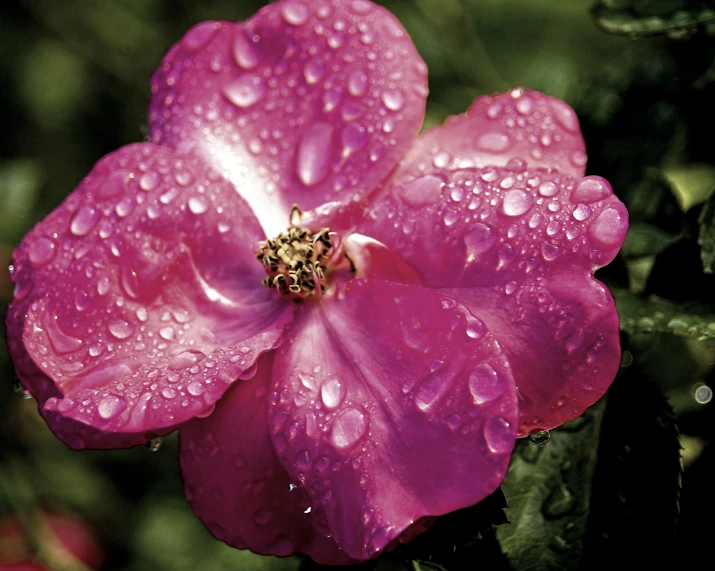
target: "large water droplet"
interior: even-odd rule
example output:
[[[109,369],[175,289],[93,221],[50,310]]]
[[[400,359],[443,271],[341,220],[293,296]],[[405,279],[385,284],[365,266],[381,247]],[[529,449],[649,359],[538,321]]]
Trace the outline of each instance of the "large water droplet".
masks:
[[[552,109],[553,115],[557,122],[568,131],[575,133],[579,131],[579,124],[578,119],[574,111],[565,103],[556,99],[550,99],[550,105]]]
[[[281,8],[281,13],[285,21],[291,25],[298,26],[305,24],[307,22],[309,15],[309,10],[307,6],[298,0],[290,0],[284,2]]]
[[[253,75],[246,74],[227,84],[223,88],[224,95],[234,104],[239,107],[244,108],[250,107],[259,101],[265,92],[266,88],[260,77]]]
[[[496,232],[488,225],[481,223],[475,223],[464,236],[464,241],[467,251],[469,261],[473,260],[477,255],[487,251],[495,244],[497,236]]]
[[[123,397],[114,395],[107,395],[100,400],[97,406],[97,409],[99,416],[106,420],[114,417],[121,413],[127,407],[127,402]]]
[[[326,68],[325,61],[318,59],[311,59],[305,64],[303,71],[304,76],[308,84],[315,84],[323,78]]]
[[[60,328],[58,323],[57,316],[49,316],[49,318],[45,320],[44,325],[50,342],[55,351],[60,354],[64,354],[76,351],[84,344],[82,340],[64,333]]]
[[[502,207],[504,214],[514,217],[523,215],[530,210],[534,202],[531,194],[519,189],[514,189],[507,192],[504,197]]]
[[[358,123],[351,123],[343,129],[341,137],[344,149],[344,153],[350,154],[356,150],[358,150],[364,146],[367,141],[368,137],[366,129]]]
[[[368,79],[366,75],[360,70],[354,70],[350,75],[348,79],[348,90],[350,94],[356,97],[361,97],[365,92],[367,88],[368,83]]]
[[[338,407],[344,399],[346,394],[346,389],[344,383],[342,383],[337,379],[330,379],[321,386],[321,398],[324,405],[328,410],[332,410]]]
[[[515,431],[510,422],[502,417],[490,417],[485,421],[484,428],[484,435],[486,443],[490,451],[495,454],[503,454],[511,452],[513,448],[515,440]]]
[[[401,91],[397,90],[387,90],[382,92],[381,97],[383,103],[385,107],[393,111],[399,111],[404,106],[405,102],[405,96]]]
[[[185,35],[182,41],[182,46],[189,51],[195,51],[207,44],[216,31],[217,27],[221,23],[213,22],[203,22],[192,27]]]
[[[143,174],[139,180],[139,185],[141,189],[147,192],[154,190],[158,186],[161,181],[161,175],[154,171]]]
[[[475,404],[481,404],[495,399],[502,395],[506,386],[503,377],[492,367],[486,363],[481,363],[474,369],[470,375],[468,385],[474,400]]]
[[[194,214],[203,214],[209,209],[210,205],[210,201],[206,196],[202,195],[196,195],[189,198],[188,203],[189,210]]]
[[[615,208],[607,208],[601,212],[588,228],[588,233],[591,240],[601,247],[611,248],[620,245],[624,238],[628,227],[628,222],[626,212],[621,212]]]
[[[509,148],[511,144],[511,140],[508,135],[502,133],[492,132],[483,134],[476,140],[476,146],[481,150],[488,152],[497,153],[502,152]]]
[[[74,214],[71,220],[70,227],[71,233],[77,236],[84,236],[92,229],[101,217],[101,212],[90,207],[86,206],[81,206]]]
[[[571,202],[577,203],[590,204],[605,199],[613,193],[611,185],[603,178],[599,176],[586,176],[578,184],[576,188],[569,198]]]
[[[111,321],[108,327],[111,334],[118,339],[126,339],[132,335],[134,331],[134,326],[128,322],[123,320]]]
[[[334,150],[334,129],[328,122],[316,122],[307,129],[300,142],[296,156],[296,173],[305,186],[312,186],[324,180],[328,173]]]
[[[29,249],[28,256],[32,266],[39,267],[46,265],[55,255],[55,243],[50,238],[42,236],[33,242]]]
[[[583,221],[590,217],[592,212],[590,207],[584,204],[579,204],[574,210],[572,214],[574,218],[579,221]]]
[[[430,411],[452,387],[457,377],[461,370],[458,366],[444,367],[440,365],[424,379],[417,389],[415,397],[415,404],[420,411],[425,412]]]
[[[257,40],[259,36],[249,37],[242,29],[237,29],[232,48],[233,57],[238,66],[246,70],[255,68],[263,57],[262,46]]]
[[[401,199],[410,205],[416,207],[423,207],[437,202],[440,198],[444,182],[441,178],[431,175],[427,175],[406,183],[396,190]]]
[[[560,190],[559,186],[555,183],[551,181],[547,181],[540,184],[538,190],[540,195],[547,197],[555,196]]]
[[[339,451],[344,452],[350,449],[360,441],[367,431],[367,421],[364,414],[359,410],[351,408],[341,412],[334,421],[330,435],[330,443]]]
[[[114,196],[124,191],[129,175],[129,173],[125,171],[115,171],[108,176],[99,188],[99,197],[106,198]]]

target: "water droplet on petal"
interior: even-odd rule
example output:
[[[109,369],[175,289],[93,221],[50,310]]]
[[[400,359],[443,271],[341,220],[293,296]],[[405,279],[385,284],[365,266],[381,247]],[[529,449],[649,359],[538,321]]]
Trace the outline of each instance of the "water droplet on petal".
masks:
[[[387,90],[382,92],[381,97],[383,103],[385,107],[393,111],[399,111],[404,106],[405,100],[405,96],[401,91],[397,90]]]
[[[513,189],[506,193],[503,200],[502,207],[504,214],[514,217],[523,215],[530,210],[534,202],[531,194],[519,189]]]
[[[557,195],[560,189],[558,185],[551,181],[547,181],[542,183],[541,183],[538,189],[540,195],[547,197]]]
[[[546,242],[542,244],[542,254],[543,258],[547,261],[553,261],[558,257],[560,253],[560,249],[556,245]]]
[[[334,128],[327,122],[316,122],[307,129],[299,143],[296,158],[296,173],[305,186],[312,186],[324,180],[328,173],[334,150]]]
[[[550,104],[554,117],[558,123],[568,131],[575,133],[579,131],[579,124],[578,119],[574,111],[565,103],[559,100],[551,99]]]
[[[467,251],[469,261],[473,260],[476,255],[487,251],[495,244],[497,236],[496,232],[488,225],[481,223],[475,223],[464,236],[464,241]]]
[[[368,79],[366,75],[360,70],[354,70],[350,75],[348,79],[348,90],[350,94],[356,97],[361,97],[365,92],[367,88],[368,83]]]
[[[170,387],[166,387],[162,389],[161,393],[164,397],[168,399],[172,399],[176,397],[177,395],[177,391]]]
[[[590,217],[592,212],[590,207],[584,204],[581,204],[575,208],[572,214],[575,219],[579,221],[583,221]]]
[[[259,525],[266,525],[271,518],[273,514],[270,510],[264,510],[259,510],[254,513],[253,518],[254,522]]]
[[[308,450],[303,450],[297,453],[296,460],[296,465],[299,469],[304,470],[309,470],[312,466],[312,461],[309,454]]]
[[[307,22],[309,15],[309,10],[307,6],[298,0],[290,0],[284,2],[281,8],[281,13],[285,21],[290,24],[296,26],[301,26]]]
[[[217,25],[220,26],[220,24],[216,22],[203,22],[192,27],[185,35],[182,41],[182,46],[189,51],[195,51],[207,44],[216,31]]]
[[[511,140],[508,135],[502,133],[492,132],[481,135],[476,142],[476,146],[481,150],[494,153],[502,152],[509,148],[511,144]]]
[[[238,66],[246,70],[255,68],[263,57],[262,46],[259,42],[253,40],[258,37],[249,38],[243,30],[237,29],[233,44],[233,57]]]
[[[84,236],[92,229],[101,217],[101,212],[93,208],[86,206],[82,206],[73,215],[70,225],[70,229],[71,233],[77,236]]]
[[[158,186],[161,181],[161,175],[154,171],[143,174],[139,180],[139,185],[141,189],[147,192],[154,190]]]
[[[197,195],[189,198],[188,203],[189,210],[194,214],[198,215],[204,213],[209,209],[210,205],[210,201],[206,196],[202,195]]]
[[[605,208],[591,224],[588,229],[588,234],[592,241],[601,247],[610,248],[615,247],[622,243],[628,227],[628,222],[626,212],[621,212],[615,208]]]
[[[30,261],[33,266],[38,267],[46,265],[55,255],[55,243],[49,238],[43,236],[34,241],[30,247],[28,255]]]
[[[332,430],[330,434],[330,443],[339,451],[343,452],[349,450],[359,442],[365,434],[367,430],[367,421],[364,414],[359,410],[351,408],[343,411],[337,416],[333,423]]]
[[[126,339],[132,335],[134,331],[134,326],[128,322],[123,320],[111,321],[108,327],[111,334],[118,339]]]
[[[332,410],[340,406],[346,395],[346,389],[344,383],[342,383],[337,379],[331,379],[324,383],[321,388],[321,398],[324,405],[328,410]]]
[[[519,113],[523,115],[528,115],[532,111],[533,107],[533,101],[530,97],[524,96],[518,100],[516,104],[516,108]]]
[[[223,87],[223,93],[232,103],[239,107],[244,108],[250,107],[259,101],[265,92],[265,86],[260,77],[246,74],[241,76]]]
[[[123,397],[114,395],[107,395],[100,400],[97,406],[97,409],[99,416],[106,420],[114,417],[121,413],[126,408],[127,404],[126,400]]]
[[[129,173],[125,171],[115,171],[108,176],[102,184],[99,190],[99,197],[106,198],[114,196],[124,191],[126,183],[127,182]]]
[[[578,184],[576,188],[569,198],[571,202],[576,203],[590,204],[605,199],[613,193],[610,183],[600,176],[586,176]]]
[[[206,392],[207,388],[202,382],[198,381],[193,381],[187,385],[187,390],[191,395],[195,396],[199,396]]]
[[[470,375],[468,385],[474,400],[475,404],[481,404],[495,399],[502,395],[506,387],[503,377],[492,367],[486,363],[482,363],[474,369]]]
[[[423,207],[437,202],[440,198],[442,189],[444,185],[444,181],[436,176],[428,175],[416,179],[405,184],[398,188],[397,192],[401,199],[410,205],[416,207]]]
[[[326,67],[324,60],[312,59],[305,64],[303,71],[304,76],[308,84],[315,84],[322,79],[325,73]]]
[[[495,454],[503,454],[511,452],[514,446],[515,438],[515,432],[510,422],[502,417],[489,417],[484,424],[484,435],[486,443],[490,451]]]

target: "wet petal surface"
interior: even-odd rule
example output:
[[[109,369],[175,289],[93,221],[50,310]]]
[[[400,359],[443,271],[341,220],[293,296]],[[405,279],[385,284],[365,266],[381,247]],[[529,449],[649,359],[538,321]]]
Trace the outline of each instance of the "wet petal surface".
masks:
[[[309,554],[315,561],[325,564],[344,564],[350,561],[331,538],[325,536],[325,525],[320,525],[309,509],[310,500],[304,490],[294,484],[276,457],[269,436],[269,394],[272,359],[269,355],[259,361],[258,373],[251,380],[241,381],[229,390],[210,416],[185,423],[180,432],[180,459],[186,494],[196,514],[216,537],[239,549],[250,549],[257,553],[284,556],[300,551]]]
[[[267,6],[245,23],[207,22],[194,27],[167,55],[152,79],[152,99],[150,109],[151,140],[187,152],[195,150],[237,186],[270,236],[284,228],[293,203],[307,210],[331,200],[343,200],[371,192],[403,156],[421,125],[427,91],[426,69],[404,29],[389,12],[369,2],[285,0]]]
[[[614,259],[629,226],[625,206],[613,195],[609,184],[599,177],[587,177],[579,181],[553,171],[525,169],[521,163],[502,168],[471,169],[427,175],[401,185],[373,207],[358,231],[387,245],[417,271],[426,285],[439,289],[464,304],[482,318],[504,348],[512,367],[520,396],[520,436],[556,426],[576,416],[601,397],[615,376],[620,358],[617,316],[612,298],[605,287],[593,277],[593,271]]]
[[[442,170],[490,166],[504,166],[517,158],[531,168],[544,167],[577,177],[583,176],[587,158],[578,120],[574,111],[563,101],[534,91],[518,88],[507,93],[481,97],[476,100],[465,114],[448,118],[444,125],[436,127],[422,134],[410,149],[394,175],[393,183],[400,183],[420,175]]]
[[[499,346],[482,321],[452,299],[423,288],[380,281],[359,279],[341,283],[318,304],[301,307],[274,364],[272,404],[269,421],[275,451],[291,477],[310,494],[312,513],[323,514],[339,545],[349,555],[360,560],[373,556],[421,516],[442,514],[477,502],[497,488],[504,477],[515,440],[517,412],[516,394],[509,365]]]
[[[105,432],[128,433],[163,432],[211,407],[233,381],[252,368],[259,354],[276,346],[293,309],[261,287],[262,270],[254,257],[255,245],[263,236],[259,225],[234,189],[198,158],[179,157],[169,149],[147,144],[126,147],[102,159],[64,203],[29,233],[15,252],[13,270],[16,292],[8,313],[9,344],[21,378],[46,409]]]

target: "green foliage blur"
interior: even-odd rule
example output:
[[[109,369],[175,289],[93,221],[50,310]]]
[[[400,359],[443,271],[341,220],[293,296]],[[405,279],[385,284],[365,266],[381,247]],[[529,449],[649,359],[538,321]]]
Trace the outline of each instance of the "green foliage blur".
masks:
[[[552,431],[550,443],[521,441],[501,496],[474,510],[448,516],[415,544],[360,567],[367,569],[598,569],[617,560],[671,562],[687,569],[712,534],[713,495],[712,491],[713,427],[709,387],[715,384],[715,76],[715,2],[692,0],[420,0],[391,0],[379,3],[393,11],[407,29],[429,69],[430,87],[425,128],[442,123],[449,115],[463,112],[477,96],[522,85],[565,99],[579,115],[589,155],[588,173],[606,177],[629,209],[632,227],[619,259],[598,274],[614,292],[622,319],[624,358],[620,374],[606,400],[568,426]],[[244,20],[265,3],[254,0],[14,0],[0,5],[0,260],[6,267],[21,236],[59,204],[99,158],[125,144],[141,141],[146,132],[149,77],[169,47],[192,25],[206,19]],[[71,452],[50,433],[36,411],[36,403],[18,390],[5,348],[0,349],[0,519],[20,516],[33,547],[51,569],[82,569],[77,562],[48,555],[42,543],[57,544],[57,538],[35,522],[44,509],[74,515],[85,522],[104,551],[103,570],[306,570],[318,567],[301,557],[278,559],[233,550],[213,538],[193,515],[182,491],[175,434],[164,439],[159,448],[104,452]],[[5,307],[13,295],[7,272],[0,272],[0,299]]]

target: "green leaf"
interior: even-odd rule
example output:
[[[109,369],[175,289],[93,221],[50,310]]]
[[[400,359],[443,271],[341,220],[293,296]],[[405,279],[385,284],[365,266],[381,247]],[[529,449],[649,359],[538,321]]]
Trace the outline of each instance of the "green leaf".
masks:
[[[635,223],[630,226],[626,239],[621,249],[621,253],[626,259],[637,258],[656,255],[662,252],[667,246],[675,241],[677,237],[653,225],[644,223]]]
[[[625,1],[602,0],[591,10],[597,25],[606,32],[614,34],[634,36],[650,36],[667,34],[677,36],[695,27],[715,21],[715,10],[707,2],[695,0],[637,0]]]
[[[583,543],[588,515],[593,471],[595,467],[600,425],[604,406],[600,401],[580,417],[551,432],[551,438],[546,445],[533,444],[528,438],[518,443],[503,488],[509,503],[507,511],[511,524],[497,528],[497,536],[502,548],[514,570],[566,570],[578,568],[582,557]]]
[[[715,194],[711,194],[704,206],[698,219],[700,226],[699,230],[698,243],[701,249],[701,257],[704,271],[710,274],[714,273],[715,269]]]
[[[645,333],[669,333],[688,338],[702,340],[715,338],[715,310],[698,305],[678,305],[653,296],[643,298],[636,296],[625,290],[619,289],[612,289],[612,293],[615,299],[621,323],[621,330],[630,334]]]

